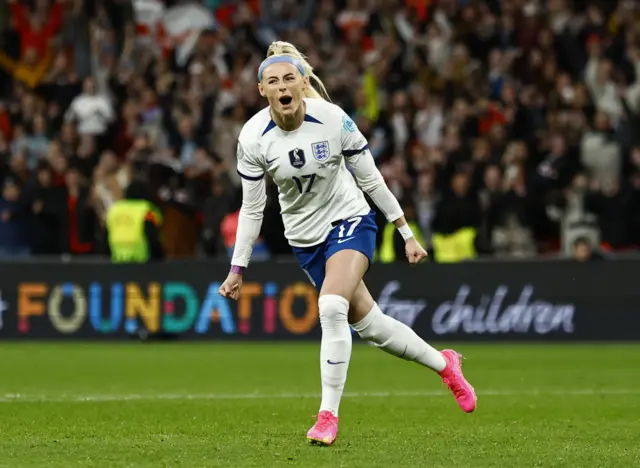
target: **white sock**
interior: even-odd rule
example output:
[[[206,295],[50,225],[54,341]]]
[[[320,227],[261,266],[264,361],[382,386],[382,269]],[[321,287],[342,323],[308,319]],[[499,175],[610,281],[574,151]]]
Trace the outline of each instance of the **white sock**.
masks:
[[[322,333],[320,357],[320,363],[322,387],[322,398],[320,411],[329,410],[337,417],[340,402],[345,385],[352,347],[352,337],[348,322],[348,316],[349,302],[342,296],[330,294],[319,297],[319,314]]]
[[[446,363],[440,352],[425,342],[408,326],[383,313],[375,302],[373,308],[362,320],[352,325],[361,338],[372,342],[378,347],[388,353],[406,360],[413,361],[439,372],[445,368]]]

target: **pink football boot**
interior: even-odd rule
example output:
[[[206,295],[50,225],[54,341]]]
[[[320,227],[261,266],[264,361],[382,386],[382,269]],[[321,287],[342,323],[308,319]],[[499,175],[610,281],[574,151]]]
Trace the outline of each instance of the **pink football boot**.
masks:
[[[317,421],[307,434],[307,439],[311,444],[328,446],[333,444],[337,437],[338,429],[338,424],[339,418],[335,416],[329,411],[320,411],[317,417]]]
[[[439,373],[443,381],[452,392],[458,404],[463,411],[470,413],[475,410],[477,402],[477,397],[474,389],[465,378],[462,371],[461,358],[460,354],[453,350],[448,349],[441,352],[446,362],[446,367]]]

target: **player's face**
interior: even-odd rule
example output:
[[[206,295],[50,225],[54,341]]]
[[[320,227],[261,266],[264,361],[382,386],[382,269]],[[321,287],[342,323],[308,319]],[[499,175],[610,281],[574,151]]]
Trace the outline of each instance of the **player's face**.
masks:
[[[263,73],[263,79],[259,86],[260,94],[268,99],[271,108],[280,114],[286,116],[295,114],[299,107],[304,96],[304,91],[308,84],[308,78],[302,77],[299,71],[294,65],[287,63],[274,63],[267,67]]]

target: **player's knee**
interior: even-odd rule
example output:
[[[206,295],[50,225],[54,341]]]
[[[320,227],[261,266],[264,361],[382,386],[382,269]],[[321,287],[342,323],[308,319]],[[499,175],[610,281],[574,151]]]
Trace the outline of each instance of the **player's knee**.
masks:
[[[341,296],[334,294],[325,294],[320,296],[318,303],[319,305],[319,315],[321,324],[338,323],[347,323],[349,304],[348,300]]]
[[[389,333],[389,328],[385,322],[386,317],[374,303],[374,306],[364,315],[362,319],[352,324],[354,329],[359,335],[363,339],[377,343],[384,341]]]
[[[348,303],[352,300],[355,290],[347,281],[340,282],[339,278],[330,277],[326,277],[321,288],[320,297],[329,296],[337,296],[345,299]]]
[[[353,295],[350,301],[349,318],[349,323],[356,323],[361,321],[367,316],[374,306],[375,302],[362,281]]]

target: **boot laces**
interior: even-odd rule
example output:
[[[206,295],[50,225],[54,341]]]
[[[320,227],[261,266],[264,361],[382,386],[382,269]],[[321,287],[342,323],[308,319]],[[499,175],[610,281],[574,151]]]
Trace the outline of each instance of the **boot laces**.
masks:
[[[332,415],[327,412],[323,412],[317,415],[317,422],[315,426],[318,430],[322,431],[326,431],[327,430],[331,427],[332,423]]]

